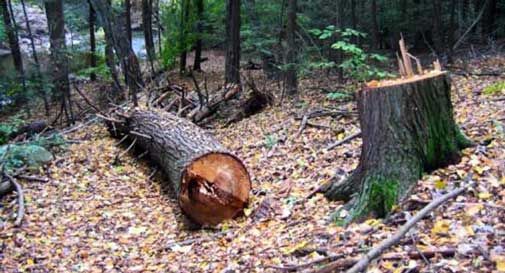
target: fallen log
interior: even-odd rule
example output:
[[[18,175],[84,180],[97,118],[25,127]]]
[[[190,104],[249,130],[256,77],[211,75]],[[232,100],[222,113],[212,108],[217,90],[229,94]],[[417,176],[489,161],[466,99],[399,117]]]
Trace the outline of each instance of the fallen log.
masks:
[[[194,221],[203,225],[214,225],[239,215],[247,204],[251,184],[248,172],[241,160],[229,152],[209,134],[188,120],[176,116],[167,112],[157,111],[134,110],[118,115],[114,119],[122,120],[121,124],[109,122],[109,129],[114,137],[122,138],[127,134],[131,140],[136,140],[136,144],[149,152],[149,156],[163,169],[169,179],[169,183],[175,191],[180,206],[185,214]]]

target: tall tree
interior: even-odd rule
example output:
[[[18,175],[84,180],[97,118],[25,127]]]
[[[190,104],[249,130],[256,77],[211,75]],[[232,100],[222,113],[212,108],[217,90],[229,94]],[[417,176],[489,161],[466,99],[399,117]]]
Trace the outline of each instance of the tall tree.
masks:
[[[145,45],[147,53],[149,63],[150,63],[151,71],[154,75],[154,61],[156,57],[155,54],[155,47],[154,43],[152,27],[153,5],[152,0],[142,0],[142,22],[145,41]]]
[[[90,67],[94,68],[97,66],[96,55],[96,46],[95,31],[96,15],[91,3],[90,4],[88,0],[89,14],[88,22],[89,24],[89,34],[90,52],[89,59],[90,63]],[[97,80],[96,79],[96,73],[92,72],[90,74],[90,79],[93,81]]]
[[[143,86],[143,82],[139,62],[132,48],[127,36],[121,30],[121,24],[118,24],[118,20],[112,11],[111,6],[104,0],[90,0],[105,31],[106,37],[112,44],[120,62],[130,94],[130,97],[135,106],[138,105],[137,94]]]
[[[204,0],[196,0],[197,17],[198,19],[196,28],[197,32],[197,38],[195,44],[195,55],[194,60],[193,69],[197,71],[201,71],[202,51],[202,40],[204,17]]]
[[[433,13],[433,23],[434,43],[435,49],[437,52],[437,54],[439,54],[443,51],[444,37],[444,33],[442,25],[443,24],[443,20],[442,16],[443,12],[442,10],[443,6],[442,4],[442,0],[434,0],[432,1]]]
[[[31,27],[26,9],[25,1],[21,0],[22,9],[26,27],[28,34],[32,51],[32,56],[34,61],[36,73],[36,78],[35,80],[36,84],[44,103],[45,112],[46,116],[50,116],[50,111],[48,98],[45,90],[42,85],[42,76],[40,64],[38,56],[36,49]]]
[[[70,90],[68,74],[68,62],[66,53],[65,32],[65,27],[62,0],[44,0],[45,9],[47,18],[50,39],[51,59],[53,66],[53,72],[52,74],[54,87],[53,90],[53,94],[60,98],[62,103],[61,111],[65,113],[66,119],[68,124],[73,123],[73,114],[70,95]]]
[[[379,38],[380,32],[378,22],[378,13],[377,0],[372,0],[371,3],[371,9],[372,29],[372,48],[376,48],[380,47],[380,36]]]
[[[287,19],[287,27],[286,34],[287,38],[286,59],[287,66],[285,78],[285,82],[287,94],[291,96],[296,95],[298,92],[297,74],[296,53],[297,48],[296,43],[295,35],[297,22],[297,14],[296,16],[297,8],[297,0],[288,0]]]
[[[240,27],[241,25],[240,6],[241,0],[227,0],[226,30],[226,38],[227,48],[225,64],[225,83],[231,83],[240,84]]]
[[[180,38],[179,36],[180,41],[179,41],[181,49],[180,58],[180,72],[181,74],[185,72],[186,71],[187,59],[187,41],[186,43],[187,37],[187,30],[189,18],[190,6],[190,0],[182,0],[181,3],[181,8],[180,33]]]
[[[132,44],[132,39],[131,14],[131,0],[125,0],[125,26],[128,40],[130,44],[130,48]]]
[[[15,26],[12,21],[11,15],[9,11],[7,0],[0,0],[0,8],[2,12],[3,17],[3,21],[5,28],[14,65],[18,75],[24,74],[23,64],[22,60],[21,51],[19,45],[18,38],[16,34]]]

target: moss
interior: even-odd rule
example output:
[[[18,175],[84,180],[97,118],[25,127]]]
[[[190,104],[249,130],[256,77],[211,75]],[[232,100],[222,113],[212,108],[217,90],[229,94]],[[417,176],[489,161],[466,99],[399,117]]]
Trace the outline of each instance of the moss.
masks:
[[[398,180],[388,178],[381,176],[373,176],[365,180],[364,190],[361,194],[357,203],[352,212],[352,218],[354,219],[372,214],[377,217],[385,217],[392,209],[398,200],[399,184]]]
[[[483,89],[483,93],[486,95],[494,95],[505,94],[505,81],[499,81],[501,82],[497,82],[488,86]]]

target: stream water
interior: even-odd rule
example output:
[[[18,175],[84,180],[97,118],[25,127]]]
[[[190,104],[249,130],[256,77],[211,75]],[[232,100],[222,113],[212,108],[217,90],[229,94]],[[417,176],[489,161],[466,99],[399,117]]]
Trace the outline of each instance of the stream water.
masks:
[[[146,58],[145,44],[143,32],[135,31],[132,36],[132,47],[138,58],[142,60]],[[0,55],[0,77],[4,76],[11,75],[15,72],[11,53],[10,54]],[[47,72],[50,65],[49,62],[49,52],[47,48],[49,48],[49,44],[45,44],[37,49],[37,52],[41,65],[42,72]],[[74,36],[72,40],[67,39],[67,48],[75,50],[79,50],[81,48],[80,44],[85,42],[89,38],[86,36]],[[27,64],[32,64],[33,60],[31,51],[26,51],[25,49],[22,53],[23,62],[27,68]],[[85,57],[87,53],[86,48],[79,54]]]

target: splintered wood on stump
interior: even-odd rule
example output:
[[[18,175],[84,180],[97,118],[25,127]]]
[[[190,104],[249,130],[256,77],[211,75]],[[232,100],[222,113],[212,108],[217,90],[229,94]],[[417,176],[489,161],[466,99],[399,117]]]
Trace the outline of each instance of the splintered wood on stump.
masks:
[[[133,110],[122,116],[125,120],[121,124],[116,123],[111,133],[118,138],[127,134],[142,148],[148,151],[150,156],[164,171],[177,195],[179,204],[185,214],[194,221],[203,225],[215,225],[226,219],[230,219],[240,214],[248,203],[248,198],[251,185],[249,174],[241,160],[229,152],[209,134],[189,121],[166,112]]]
[[[326,197],[333,200],[352,200],[350,204],[352,209],[351,218],[372,215],[381,217],[386,215],[397,201],[403,198],[416,183],[424,171],[430,171],[460,161],[460,150],[471,145],[470,141],[461,133],[453,118],[453,109],[450,96],[451,84],[448,76],[445,72],[435,71],[428,74],[419,76],[409,79],[387,83],[382,86],[366,88],[358,92],[358,106],[363,143],[359,165],[352,175],[341,183],[335,182],[325,193]]]

